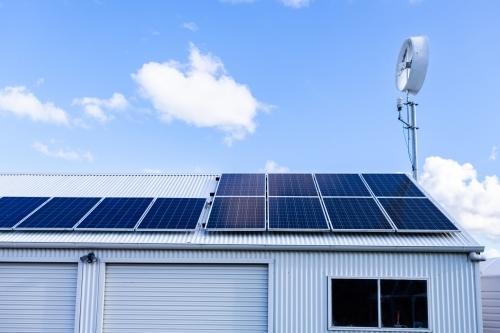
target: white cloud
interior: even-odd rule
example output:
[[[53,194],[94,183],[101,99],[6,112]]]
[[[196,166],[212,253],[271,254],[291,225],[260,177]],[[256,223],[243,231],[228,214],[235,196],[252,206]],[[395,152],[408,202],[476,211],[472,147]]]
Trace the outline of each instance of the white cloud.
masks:
[[[155,36],[160,34],[161,33],[157,31],[153,31],[152,34],[152,35],[156,35]]]
[[[498,249],[490,248],[491,249],[486,249],[483,254],[488,258],[500,257],[500,251]]]
[[[497,156],[497,147],[495,146],[493,146],[492,149],[489,159],[492,160],[496,160]]]
[[[55,150],[51,151],[48,146],[41,143],[37,141],[33,143],[32,147],[36,150],[47,156],[65,159],[70,160],[77,160],[86,159],[91,162],[94,160],[93,155],[88,151],[82,154],[80,154],[75,151],[71,149],[63,150],[64,149]]]
[[[310,1],[311,0],[281,0],[282,3],[286,6],[287,6],[295,8],[299,8],[304,7],[309,5]]]
[[[90,97],[78,98],[74,98],[72,105],[80,105],[84,107],[85,113],[88,116],[96,119],[102,123],[104,123],[115,118],[109,111],[122,111],[126,109],[129,105],[129,103],[123,95],[119,93],[114,93],[110,99],[102,99]]]
[[[192,31],[194,31],[198,30],[198,26],[193,22],[188,22],[190,23],[185,23],[184,22],[183,27],[188,29]]]
[[[43,84],[44,82],[44,78],[39,78],[36,83],[37,86],[39,86]]]
[[[452,216],[468,230],[474,233],[483,233],[488,237],[495,240],[500,240],[500,184],[497,175],[487,176],[482,181],[477,178],[477,172],[469,162],[462,165],[453,160],[434,156],[426,159],[423,169],[424,173],[421,178],[420,183]]]
[[[268,110],[272,107],[256,100],[246,85],[240,84],[227,74],[223,64],[220,59],[210,54],[203,54],[191,43],[189,64],[183,65],[172,60],[164,63],[151,62],[143,65],[132,77],[139,85],[140,92],[143,97],[150,100],[158,112],[161,120],[168,122],[176,119],[200,127],[216,127],[226,133],[225,142],[229,145],[236,139],[243,139],[246,135],[254,132],[256,127],[255,118],[258,110]]]
[[[162,171],[158,169],[143,168],[143,173],[158,174],[162,173]]]
[[[67,113],[62,109],[55,106],[50,102],[42,103],[30,92],[23,86],[11,87],[9,86],[0,91],[0,111],[4,111],[12,113],[19,116],[28,116],[34,121],[40,121],[50,123],[60,124],[70,126],[70,119]]]
[[[286,173],[290,172],[289,168],[288,167],[280,166],[275,162],[272,160],[267,160],[264,168],[260,170],[261,172],[270,173]]]

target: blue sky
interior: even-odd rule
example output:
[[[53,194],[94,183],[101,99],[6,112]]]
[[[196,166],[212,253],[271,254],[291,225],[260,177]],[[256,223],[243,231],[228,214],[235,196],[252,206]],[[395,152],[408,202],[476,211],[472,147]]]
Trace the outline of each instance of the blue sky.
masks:
[[[481,241],[500,254],[500,189],[498,182],[500,139],[500,113],[496,99],[500,92],[500,63],[494,56],[498,51],[500,2],[375,0],[146,1],[0,1],[0,172],[164,172],[168,173],[289,171],[298,172],[407,172],[411,169],[395,105],[396,97],[403,95],[395,89],[394,73],[398,51],[404,39],[410,36],[427,35],[430,41],[430,64],[424,88],[412,99],[418,102],[419,154],[424,187]]]

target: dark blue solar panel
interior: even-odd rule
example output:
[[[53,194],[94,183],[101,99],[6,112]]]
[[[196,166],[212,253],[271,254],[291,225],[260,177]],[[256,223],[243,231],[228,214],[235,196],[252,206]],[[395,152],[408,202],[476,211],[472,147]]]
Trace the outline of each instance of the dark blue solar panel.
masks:
[[[244,230],[265,230],[265,197],[216,197],[213,202],[209,219],[207,223],[207,229]]]
[[[323,198],[324,203],[332,225],[333,229],[346,230],[369,230],[378,231],[383,230],[392,231],[394,230],[373,198]]]
[[[154,203],[146,215],[137,228],[138,230],[155,229],[188,230],[195,229],[200,216],[205,205],[206,199],[194,198],[158,198]]]
[[[404,174],[363,174],[363,176],[370,188],[377,197],[426,197],[409,178]]]
[[[222,174],[217,191],[217,196],[265,196],[265,174]]]
[[[48,197],[2,197],[0,200],[0,228],[11,228],[20,221],[28,215],[43,203],[49,199]]]
[[[77,227],[76,229],[133,229],[153,199],[154,198],[105,198]]]
[[[20,224],[16,229],[30,228],[41,229],[65,229],[72,228],[101,198],[86,198],[64,197],[54,197],[42,207]]]
[[[316,179],[318,183],[320,191],[323,196],[372,196],[363,182],[360,176],[356,174],[315,174]]]
[[[311,174],[268,174],[268,191],[270,196],[318,196],[314,183],[313,179]]]
[[[394,223],[398,230],[403,231],[417,230],[426,231],[458,231],[457,227],[428,199],[394,198],[382,198],[378,199]]]
[[[296,197],[292,198],[288,197],[269,197],[269,229],[272,230],[329,230],[328,224],[325,218],[319,198],[304,198]]]

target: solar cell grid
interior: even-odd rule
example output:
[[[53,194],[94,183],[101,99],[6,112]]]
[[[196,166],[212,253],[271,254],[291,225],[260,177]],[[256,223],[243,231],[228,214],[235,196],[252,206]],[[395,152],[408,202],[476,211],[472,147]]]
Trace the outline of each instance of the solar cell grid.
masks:
[[[154,203],[146,215],[137,228],[138,230],[153,229],[158,230],[156,229],[189,230],[195,229],[200,216],[205,205],[206,199],[196,198],[158,198]]]
[[[133,229],[153,199],[154,198],[105,198],[75,229]]]
[[[212,207],[206,229],[229,230],[265,230],[266,226],[265,225],[265,197],[216,197],[213,202]]]
[[[363,174],[363,177],[368,184],[370,188],[377,197],[426,197],[411,180],[404,174]]]
[[[319,198],[287,197],[269,197],[269,229],[272,230],[311,230],[309,231],[329,230],[328,224],[325,218]]]
[[[217,190],[217,196],[265,196],[265,174],[222,174]]]
[[[373,198],[323,198],[328,215],[333,229],[342,230],[361,230],[384,231],[392,231],[394,230]]]
[[[268,174],[268,188],[269,196],[318,196],[314,183],[313,179],[311,174]]]
[[[322,196],[372,196],[368,190],[359,175],[355,174],[315,174],[316,179]]]
[[[419,231],[459,231],[455,225],[428,199],[396,198],[381,198],[378,199],[399,231]]]
[[[48,197],[2,197],[0,200],[0,228],[11,228],[37,208],[42,204],[50,198]]]
[[[15,228],[18,229],[24,229],[28,228],[33,229],[71,229],[93,206],[99,202],[100,198],[86,198],[64,197],[54,197],[38,210]]]

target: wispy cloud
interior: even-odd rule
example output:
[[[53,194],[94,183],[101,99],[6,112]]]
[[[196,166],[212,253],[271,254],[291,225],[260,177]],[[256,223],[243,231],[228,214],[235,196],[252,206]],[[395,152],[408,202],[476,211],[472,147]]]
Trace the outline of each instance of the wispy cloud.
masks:
[[[489,159],[492,160],[496,160],[497,156],[497,147],[495,146],[493,146],[492,149]]]
[[[69,126],[70,124],[70,118],[66,111],[57,107],[51,102],[42,103],[33,93],[29,92],[25,86],[19,86],[13,87],[9,86],[0,91],[0,111],[2,111],[14,114],[18,116],[26,116],[30,118],[34,121],[39,121],[43,122]]]
[[[94,158],[90,151],[85,152],[83,153],[79,153],[71,149],[66,149],[50,150],[48,146],[43,144],[38,141],[33,143],[32,147],[36,150],[47,156],[71,160],[71,161],[85,159],[91,162],[95,159]]]
[[[191,44],[188,64],[183,65],[173,60],[163,63],[150,62],[144,65],[131,77],[138,83],[140,92],[143,97],[151,101],[158,113],[161,120],[168,122],[175,120],[180,120],[198,127],[216,127],[226,133],[225,142],[229,145],[235,140],[243,139],[246,135],[254,132],[256,127],[255,118],[258,110],[267,111],[273,107],[258,101],[253,97],[248,86],[236,82],[232,77],[228,75],[221,60],[210,54],[201,54],[197,47]]]
[[[311,0],[281,0],[282,3],[286,6],[294,8],[299,8],[304,7],[309,5],[310,1]]]
[[[114,115],[110,113],[113,111],[123,111],[129,107],[129,103],[123,95],[119,93],[114,93],[110,99],[101,99],[92,97],[76,98],[73,101],[72,105],[79,105],[83,106],[86,115],[99,121],[102,123],[104,123],[110,120],[114,119]]]
[[[183,27],[192,31],[194,31],[198,30],[198,26],[193,22],[188,22],[190,23],[185,23],[184,22]]]
[[[455,218],[468,230],[475,233],[481,233],[494,240],[500,241],[500,184],[497,175],[487,176],[482,180],[477,179],[477,172],[469,162],[462,165],[453,160],[434,156],[426,159],[423,169],[424,173],[421,178],[420,182],[425,189]]]
[[[278,165],[275,161],[271,160],[267,160],[265,166],[263,169],[260,169],[261,172],[270,173],[289,173],[290,171],[291,170],[287,167]]]
[[[155,35],[156,36],[160,34],[160,32],[156,31],[152,31],[152,35]]]
[[[143,173],[155,174],[159,174],[163,172],[162,171],[158,169],[144,168],[143,171]]]
[[[39,78],[36,83],[37,86],[39,86],[43,85],[44,81],[44,78]]]

